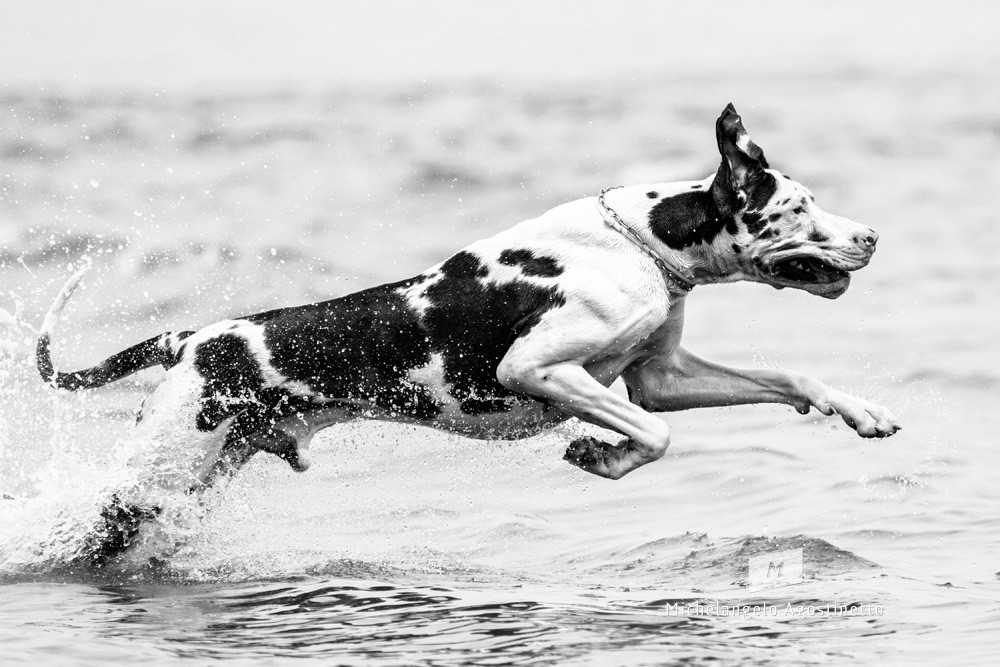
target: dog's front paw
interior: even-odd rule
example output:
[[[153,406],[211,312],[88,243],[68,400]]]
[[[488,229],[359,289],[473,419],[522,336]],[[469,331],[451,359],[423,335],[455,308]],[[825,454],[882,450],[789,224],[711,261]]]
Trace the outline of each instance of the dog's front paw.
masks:
[[[898,420],[887,408],[863,399],[838,392],[829,399],[817,407],[826,414],[840,414],[843,420],[862,437],[869,438],[875,437],[880,438],[891,436],[902,428]]]

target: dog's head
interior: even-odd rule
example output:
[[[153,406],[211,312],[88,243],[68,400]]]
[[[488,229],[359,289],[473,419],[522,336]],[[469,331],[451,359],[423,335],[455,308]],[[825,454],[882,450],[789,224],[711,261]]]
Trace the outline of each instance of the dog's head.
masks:
[[[813,195],[806,187],[769,167],[762,151],[749,137],[734,107],[730,103],[718,118],[716,130],[722,161],[712,186],[712,193],[719,210],[736,221],[732,247],[740,278],[772,285],[778,288],[793,287],[828,298],[837,298],[846,291],[850,283],[850,273],[867,265],[874,253],[878,235],[869,227],[823,211],[815,202]]]

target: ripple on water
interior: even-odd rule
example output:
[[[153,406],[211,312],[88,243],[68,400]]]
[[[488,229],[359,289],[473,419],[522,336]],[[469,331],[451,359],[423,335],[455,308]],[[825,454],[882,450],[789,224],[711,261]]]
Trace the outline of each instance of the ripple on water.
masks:
[[[691,595],[665,597],[657,591],[615,591],[575,586],[570,582],[476,586],[467,584],[427,585],[358,578],[304,577],[291,580],[237,584],[76,585],[53,590],[53,584],[24,584],[0,589],[0,600],[17,596],[22,602],[13,609],[22,623],[45,622],[55,633],[74,638],[83,654],[98,652],[109,658],[125,656],[125,639],[136,654],[212,659],[263,659],[317,657],[340,662],[458,664],[557,664],[579,659],[659,663],[665,660],[789,659],[827,665],[858,655],[857,643],[867,638],[929,632],[933,625],[913,617],[893,618],[875,612],[900,585],[898,580],[887,586],[869,578],[745,596],[711,597]],[[32,642],[49,641],[32,632],[12,641],[9,630],[0,630],[0,638],[16,651],[30,652]],[[890,642],[883,647],[868,644],[864,655],[889,657],[894,649]],[[55,596],[61,599],[59,611],[38,603]],[[862,586],[872,591],[867,597],[856,593]]]

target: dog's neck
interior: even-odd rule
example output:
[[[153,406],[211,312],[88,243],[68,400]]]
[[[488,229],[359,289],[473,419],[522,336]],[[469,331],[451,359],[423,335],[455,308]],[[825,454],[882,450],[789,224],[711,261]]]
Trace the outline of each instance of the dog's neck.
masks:
[[[745,242],[746,229],[738,224],[739,217],[723,213],[727,202],[718,202],[714,186],[717,176],[714,174],[703,180],[627,187],[609,191],[606,196],[606,204],[618,213],[664,263],[677,269],[683,279],[694,285],[733,282],[744,278],[744,259],[740,256]]]

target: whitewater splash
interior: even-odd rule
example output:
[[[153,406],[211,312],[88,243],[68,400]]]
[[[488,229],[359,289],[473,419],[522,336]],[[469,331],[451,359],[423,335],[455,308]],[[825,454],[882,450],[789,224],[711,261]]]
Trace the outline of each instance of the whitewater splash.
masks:
[[[63,449],[63,454],[31,473],[32,487],[29,495],[20,496],[4,493],[0,523],[0,577],[35,576],[50,573],[87,573],[106,564],[102,552],[109,530],[125,526],[107,526],[109,519],[122,522],[128,517],[109,517],[108,508],[114,507],[117,490],[142,486],[146,481],[137,479],[135,470],[128,465],[129,452],[117,446],[115,454],[98,462],[77,457]],[[207,510],[206,506],[193,496],[178,492],[168,499],[161,496],[158,500],[162,509],[158,516],[135,517],[144,521],[143,529],[126,557],[118,560],[114,567],[121,571],[160,562],[177,549]]]
[[[0,414],[0,461],[4,462],[0,506],[0,575],[39,573],[69,568],[86,568],[91,560],[108,507],[112,505],[116,490],[141,487],[146,483],[129,464],[133,449],[123,437],[107,437],[109,427],[118,433],[127,428],[129,415],[116,415],[96,433],[87,434],[106,445],[95,448],[73,423],[87,412],[95,412],[98,419],[106,416],[106,400],[96,395],[70,398],[49,388],[33,374],[29,343],[38,334],[24,318],[24,301],[14,296],[14,311],[0,310],[0,403],[5,407]],[[174,533],[199,511],[197,504],[180,493],[168,501],[159,524]],[[152,531],[144,540],[148,545],[157,541],[162,552],[164,542],[164,531]],[[71,278],[73,286],[82,278],[82,270]],[[51,315],[42,330],[52,329]]]

